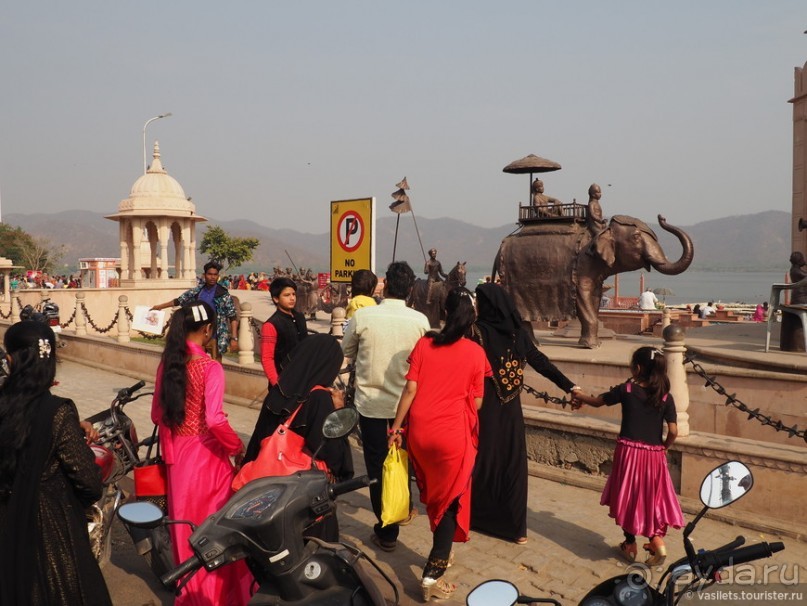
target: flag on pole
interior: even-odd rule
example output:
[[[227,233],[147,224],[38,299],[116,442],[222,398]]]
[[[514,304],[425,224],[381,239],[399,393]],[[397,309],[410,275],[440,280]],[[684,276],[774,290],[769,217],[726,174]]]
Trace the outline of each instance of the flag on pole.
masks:
[[[395,201],[389,207],[392,212],[399,214],[410,212],[412,210],[409,198],[405,191],[409,189],[406,177],[405,177],[396,185],[399,189],[392,193],[391,196]]]

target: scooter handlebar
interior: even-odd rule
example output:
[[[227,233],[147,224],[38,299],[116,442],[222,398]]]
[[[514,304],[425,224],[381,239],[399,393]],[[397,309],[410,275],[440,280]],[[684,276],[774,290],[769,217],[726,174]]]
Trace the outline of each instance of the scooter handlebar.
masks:
[[[160,580],[165,587],[171,588],[179,579],[187,574],[196,570],[203,566],[203,561],[195,554],[175,568],[159,578]]]
[[[701,560],[701,566],[715,570],[728,566],[733,566],[771,556],[774,553],[784,549],[784,544],[781,542],[768,543],[765,542],[729,551],[711,552],[700,556]]]
[[[329,488],[329,493],[332,499],[344,494],[357,490],[375,483],[378,481],[374,479],[372,481],[368,476],[364,475],[339,483],[335,484]]]

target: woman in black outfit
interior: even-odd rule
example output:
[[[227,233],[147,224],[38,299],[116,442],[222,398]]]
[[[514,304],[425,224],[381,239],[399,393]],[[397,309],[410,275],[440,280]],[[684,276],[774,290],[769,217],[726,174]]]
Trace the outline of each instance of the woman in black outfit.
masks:
[[[51,395],[49,390],[54,381],[56,369],[54,332],[47,325],[36,321],[24,321],[10,326],[4,339],[10,373],[0,389],[0,604],[65,605],[112,605],[105,582],[90,547],[85,509],[100,497],[102,492],[101,475],[80,425],[75,404],[69,400]]]
[[[479,449],[474,470],[471,513],[472,517],[471,529],[523,544],[527,542],[527,509],[528,477],[525,428],[520,398],[526,364],[568,393],[579,389],[536,348],[530,336],[522,327],[522,321],[509,294],[496,284],[481,284],[476,289],[478,319],[472,328],[472,338],[484,348],[493,372],[493,377],[486,378],[483,403],[479,413]]]
[[[347,438],[324,440],[322,433],[324,419],[332,411],[343,406],[342,392],[331,389],[343,362],[344,358],[339,342],[333,337],[325,334],[311,334],[296,346],[276,385],[271,388],[262,408],[246,452],[244,463],[252,462],[257,456],[263,439],[271,435],[296,409],[300,407],[290,426],[291,430],[304,438],[308,454],[312,454],[323,445],[316,458],[325,462],[331,475],[336,482],[352,478],[354,471],[352,457]],[[330,542],[338,541],[338,526],[335,514],[317,525],[320,529],[305,533],[308,536],[316,536]]]

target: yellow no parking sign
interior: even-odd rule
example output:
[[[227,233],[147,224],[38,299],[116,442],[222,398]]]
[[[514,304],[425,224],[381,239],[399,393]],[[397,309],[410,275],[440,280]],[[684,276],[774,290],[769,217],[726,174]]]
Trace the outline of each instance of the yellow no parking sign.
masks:
[[[364,198],[362,199],[331,201],[331,282],[340,283],[350,283],[353,273],[361,268],[375,271],[375,198]]]

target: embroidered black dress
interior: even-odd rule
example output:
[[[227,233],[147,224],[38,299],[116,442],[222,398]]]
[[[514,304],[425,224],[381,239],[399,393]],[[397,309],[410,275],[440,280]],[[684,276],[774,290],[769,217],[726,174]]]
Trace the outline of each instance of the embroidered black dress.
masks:
[[[100,473],[78,423],[78,414],[72,401],[47,394],[32,404],[38,407],[28,443],[22,451],[11,492],[0,495],[0,602],[10,604],[53,605],[112,605],[102,574],[90,550],[85,509],[100,497],[102,488]]]
[[[568,393],[574,384],[537,349],[528,334],[521,326],[521,320],[509,295],[499,285],[485,284],[476,288],[478,315],[472,337],[484,348],[493,371],[493,377],[485,379],[485,389],[482,406],[479,412],[479,449],[474,470],[471,513],[471,529],[510,540],[516,540],[527,535],[527,512],[528,478],[525,427],[520,399],[525,364],[529,364],[534,370]]]

